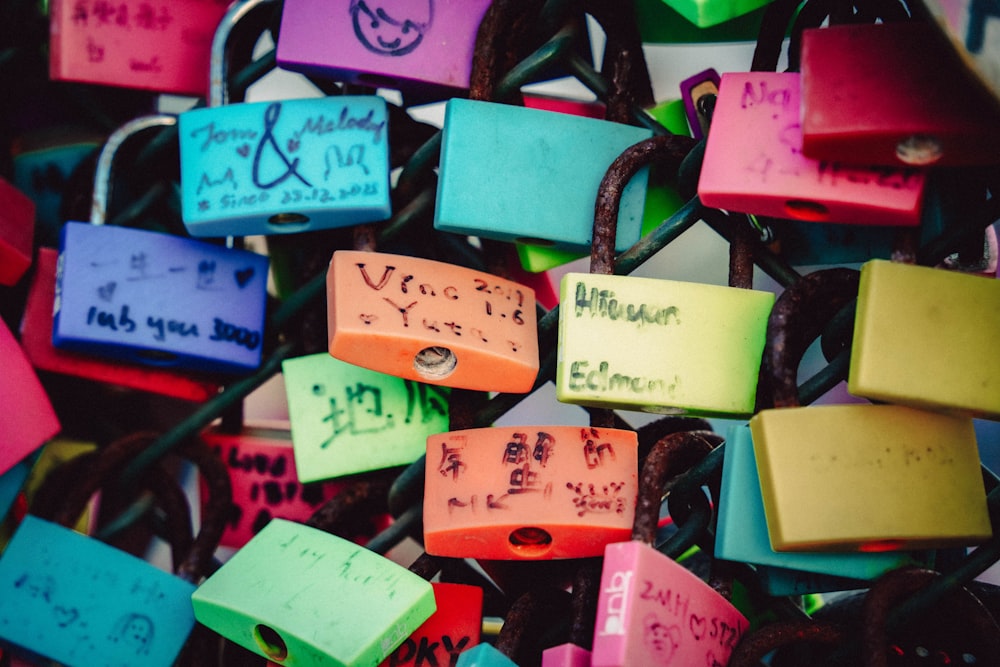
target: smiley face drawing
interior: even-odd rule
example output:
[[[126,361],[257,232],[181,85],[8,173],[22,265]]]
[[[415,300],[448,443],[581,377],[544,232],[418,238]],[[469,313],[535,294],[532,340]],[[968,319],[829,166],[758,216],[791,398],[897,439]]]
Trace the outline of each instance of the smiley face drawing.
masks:
[[[350,9],[355,34],[363,46],[374,53],[393,56],[403,56],[413,51],[422,41],[433,20],[433,0],[351,0]]]

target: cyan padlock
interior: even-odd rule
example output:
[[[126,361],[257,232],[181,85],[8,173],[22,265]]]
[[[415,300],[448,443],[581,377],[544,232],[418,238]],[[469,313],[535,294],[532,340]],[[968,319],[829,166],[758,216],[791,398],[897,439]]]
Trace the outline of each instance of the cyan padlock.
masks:
[[[825,553],[819,552],[801,553],[772,550],[750,430],[746,425],[736,425],[730,428],[725,447],[721,489],[717,510],[718,516],[715,541],[715,556],[721,559],[855,580],[870,581],[895,568],[909,564],[923,564],[918,554],[902,551],[878,553]],[[848,516],[844,521],[851,521],[855,518]]]
[[[535,298],[530,288],[493,275],[442,262],[400,255],[343,250],[334,252],[327,274],[329,353],[337,359],[402,378],[451,387],[489,391],[527,393],[534,384],[539,369]]]
[[[53,317],[58,249],[42,247],[38,250],[34,271],[21,324],[21,344],[33,367],[49,372],[84,378],[108,384],[196,402],[205,401],[219,392],[219,381],[167,368],[129,363],[116,359],[109,359],[58,349],[52,343]]]
[[[428,554],[453,557],[516,560],[583,558],[601,555],[606,544],[627,538],[633,522],[638,481],[637,437],[634,431],[574,426],[520,426],[451,431],[427,438],[424,498],[423,502],[424,544]]]
[[[930,21],[903,21],[877,24],[838,25],[802,31],[802,153],[813,159],[858,164],[897,166],[927,166],[989,165],[1000,163],[1000,133],[991,99],[980,91],[977,83],[955,66],[954,54]],[[914,53],[921,53],[918,67],[914,65]]]
[[[529,242],[574,251],[587,252],[591,243],[595,195],[608,166],[628,147],[653,135],[650,130],[607,121],[478,100],[450,99],[446,105],[434,226],[437,230],[509,241]],[[639,239],[648,169],[642,168],[623,193],[616,249],[623,252]]]
[[[0,178],[0,285],[12,286],[16,284],[31,265],[35,225],[35,204],[30,198],[5,179]]]
[[[811,273],[784,291],[773,310],[763,362],[776,407],[761,410],[749,420],[771,546],[777,551],[878,551],[966,546],[984,541],[992,535],[979,456],[972,419],[889,404],[854,404],[799,407],[795,373],[804,352],[830,316],[852,301],[857,275],[842,268]]]
[[[893,226],[914,226],[919,225],[925,174],[913,168],[860,166],[808,158],[802,154],[802,129],[800,115],[800,74],[793,72],[730,72],[722,75],[698,184],[698,194],[705,205],[726,210],[795,220]]]
[[[301,482],[313,482],[413,463],[425,452],[427,437],[447,429],[449,392],[447,388],[406,379],[371,370],[337,359],[325,352],[285,360],[282,364],[297,477]]]
[[[229,34],[241,20],[262,8],[271,9],[267,0],[234,4],[222,22],[214,40],[209,107],[183,112],[178,119],[181,157],[182,219],[192,236],[213,237],[297,233],[383,220],[390,216],[387,107],[384,98],[375,95],[339,96],[230,104],[227,79]]]
[[[274,517],[300,521],[305,521],[325,502],[334,497],[341,487],[333,482],[304,484],[297,478],[294,451],[288,431],[247,425],[239,433],[229,433],[220,428],[202,432],[201,437],[228,469],[232,486],[233,506],[219,545],[236,548],[242,547]],[[204,481],[201,490],[207,490]]]
[[[689,433],[677,433],[660,440],[654,448],[666,450],[665,455],[656,457],[664,467],[654,475],[643,470],[642,480],[650,485],[640,489],[640,498],[657,498],[656,502],[640,502],[645,509],[637,512],[633,541],[608,545],[605,551],[598,603],[591,666],[596,667],[622,667],[634,665],[726,665],[733,649],[748,630],[748,620],[727,600],[689,570],[652,547],[660,497],[668,475],[677,473],[682,460],[689,459],[698,448],[700,437]],[[653,472],[657,466],[652,455],[645,465]]]
[[[106,85],[196,96],[206,95],[207,83],[204,74],[209,61],[212,35],[229,3],[218,0],[174,0],[168,3],[155,3],[144,0],[119,0],[113,3],[96,0],[54,0],[49,5],[51,36],[49,51],[49,75],[54,80]]]
[[[50,517],[26,516],[0,559],[0,586],[4,591],[4,604],[0,606],[0,638],[28,652],[73,667],[98,663],[112,665],[137,664],[166,667],[173,664],[195,623],[190,597],[217,542],[219,513],[224,510],[229,497],[224,488],[216,485],[209,514],[203,515],[203,529],[183,562],[174,564],[180,576],[173,575],[141,559],[63,526],[74,522],[87,499],[99,488],[103,477],[115,474],[132,457],[151,442],[151,434],[138,434],[110,444],[92,465],[98,470],[60,493],[62,501]],[[193,457],[203,471],[225,475],[223,470],[213,467],[210,453],[193,445],[185,447],[184,454]],[[151,473],[163,479],[166,474],[161,467]]]
[[[237,644],[274,662],[301,665],[376,665],[386,658],[436,610],[431,584],[392,561],[355,544],[319,530],[282,519],[274,519],[207,580],[190,596],[197,621]]]
[[[5,473],[59,432],[61,428],[60,422],[45,390],[21,347],[5,323],[0,320],[0,355],[5,369],[0,386],[0,399],[8,413],[0,422],[0,439],[4,444],[0,451],[0,474]]]
[[[290,0],[284,4],[277,48],[277,62],[282,69],[369,86],[421,92],[435,92],[450,95],[469,87],[473,53],[478,27],[490,3],[486,0],[337,0],[333,2],[317,2],[313,0]]]
[[[700,28],[711,27],[734,19],[754,11],[770,3],[772,0],[739,0],[735,2],[724,0],[661,0],[692,23]]]
[[[1000,363],[995,352],[995,335],[1000,325],[1000,282],[975,275],[873,259],[862,267],[848,382],[849,393],[862,397],[921,408],[995,419],[1000,418],[1000,394],[995,385],[1000,373]]]
[[[483,590],[477,586],[451,583],[432,583],[436,610],[430,617],[381,663],[379,667],[394,667],[430,665],[456,665],[460,655],[480,643],[482,623]]]

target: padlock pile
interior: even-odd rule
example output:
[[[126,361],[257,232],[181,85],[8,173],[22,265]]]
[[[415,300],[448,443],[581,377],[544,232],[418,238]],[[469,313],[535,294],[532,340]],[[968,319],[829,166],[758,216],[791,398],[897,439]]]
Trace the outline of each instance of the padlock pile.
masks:
[[[948,14],[934,2],[503,0],[119,0],[11,1],[0,10],[5,157],[0,174],[0,397],[0,665],[542,665],[546,667],[1000,664],[1000,589],[983,576],[1000,558],[997,477],[989,470],[1000,419],[1000,290],[996,222],[1000,217],[1000,99],[978,54],[1000,70],[994,9],[973,0]],[[746,71],[681,72],[677,94],[655,94],[645,50],[655,43],[755,42]],[[728,285],[632,274],[689,230],[706,225],[729,245]],[[297,75],[311,92],[247,101],[248,89],[275,68]],[[558,403],[582,408],[577,422],[517,420],[524,404],[545,415],[548,382]],[[551,96],[532,84],[569,78],[596,98]],[[949,42],[956,11],[965,38]],[[443,110],[439,124],[425,119],[427,104]],[[604,44],[600,67],[593,64],[592,43]]]

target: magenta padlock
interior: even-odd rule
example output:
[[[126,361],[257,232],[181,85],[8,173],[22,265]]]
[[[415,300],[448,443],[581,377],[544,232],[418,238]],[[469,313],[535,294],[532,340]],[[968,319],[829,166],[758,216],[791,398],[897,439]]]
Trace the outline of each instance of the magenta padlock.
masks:
[[[632,542],[612,543],[605,548],[591,663],[592,667],[629,667],[639,665],[726,666],[733,650],[749,627],[748,619],[727,600],[689,570],[653,548],[659,500],[667,477],[700,449],[709,449],[710,445],[698,434],[682,432],[666,436],[657,443],[644,466]]]
[[[0,285],[12,286],[18,282],[31,265],[35,223],[35,204],[30,198],[4,179],[0,178]]]
[[[473,53],[478,28],[491,0],[286,0],[283,7],[281,29],[277,47],[277,62],[282,69],[364,85],[410,91],[452,94],[469,87]]]
[[[335,96],[229,104],[227,46],[238,24],[258,11],[270,9],[271,0],[251,0],[234,4],[219,26],[212,48],[211,88],[208,107],[184,112],[178,118],[180,148],[182,219],[191,236],[214,237],[299,233],[385,220],[391,215],[389,188],[388,114],[385,99],[377,95]]]

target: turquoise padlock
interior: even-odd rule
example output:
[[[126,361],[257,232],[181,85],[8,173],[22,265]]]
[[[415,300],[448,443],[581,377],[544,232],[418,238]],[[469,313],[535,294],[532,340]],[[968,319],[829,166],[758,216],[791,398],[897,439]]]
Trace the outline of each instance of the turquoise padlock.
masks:
[[[182,218],[191,235],[213,237],[297,233],[383,220],[390,217],[387,107],[384,98],[374,95],[342,96],[229,104],[227,85],[227,46],[230,34],[238,22],[269,3],[260,0],[234,4],[221,23],[214,39],[209,107],[179,114]]]

